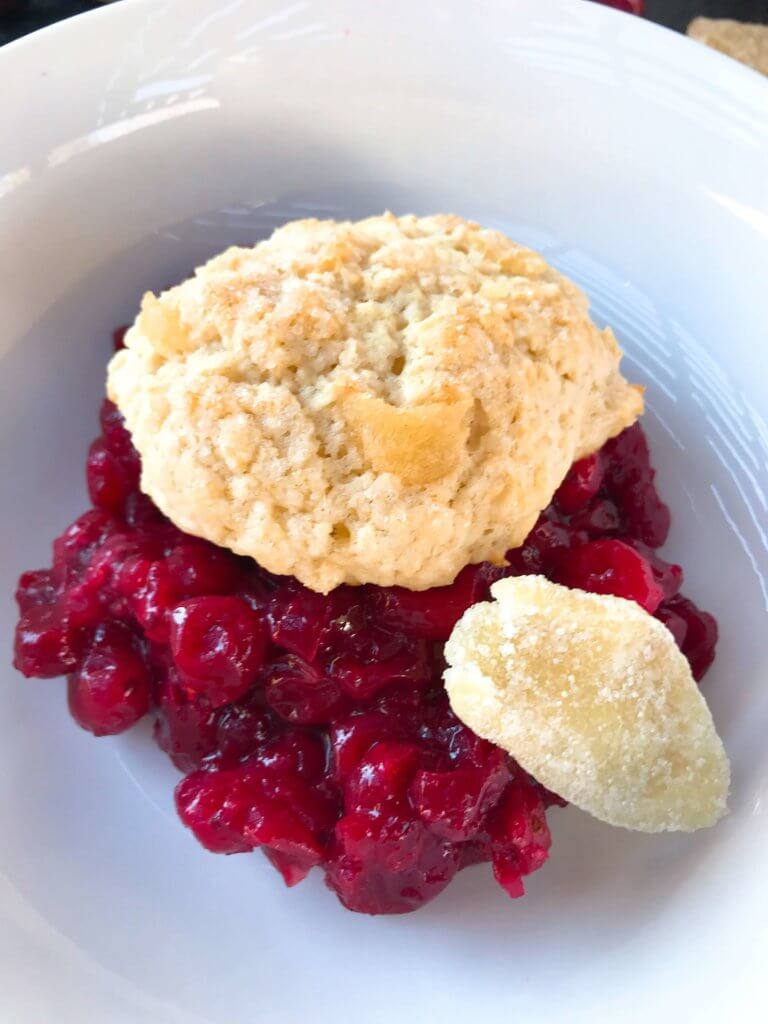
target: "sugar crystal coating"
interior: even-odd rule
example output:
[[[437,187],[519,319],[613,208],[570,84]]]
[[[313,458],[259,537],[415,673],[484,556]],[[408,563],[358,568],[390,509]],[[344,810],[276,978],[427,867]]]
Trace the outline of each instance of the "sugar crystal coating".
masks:
[[[473,731],[507,750],[534,778],[558,795],[610,824],[648,832],[671,830],[691,831],[714,824],[725,813],[729,784],[729,763],[706,704],[670,631],[631,600],[567,589],[537,576],[504,579],[492,586],[493,601],[472,606],[457,624],[446,646],[446,688],[454,711]]]

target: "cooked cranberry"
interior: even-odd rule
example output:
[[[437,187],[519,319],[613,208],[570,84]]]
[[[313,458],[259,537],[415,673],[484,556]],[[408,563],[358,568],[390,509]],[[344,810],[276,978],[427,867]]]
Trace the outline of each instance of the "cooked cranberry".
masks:
[[[16,627],[14,651],[14,666],[27,677],[51,678],[70,672],[77,663],[76,640],[59,604],[49,605],[40,604],[31,606],[22,614]]]
[[[81,568],[79,577],[73,578],[61,595],[60,601],[65,608],[70,622],[78,627],[95,626],[112,616],[122,619],[130,617],[131,605],[119,586],[125,566],[132,563],[136,556],[147,554],[149,550],[148,542],[134,535],[116,532],[106,538],[102,544],[93,551],[88,564]]]
[[[602,454],[598,452],[580,460],[573,465],[557,491],[554,500],[561,511],[569,515],[577,512],[584,508],[597,494],[602,484],[605,469]]]
[[[336,720],[328,731],[332,751],[334,780],[342,783],[376,741],[384,739],[403,737],[403,726],[398,717],[379,709],[375,709]]]
[[[597,498],[570,518],[569,523],[571,530],[583,532],[590,539],[595,539],[612,535],[623,531],[623,525],[622,518],[617,507],[614,502],[606,498]]]
[[[683,571],[681,566],[667,562],[659,556],[656,551],[639,541],[631,540],[630,545],[640,553],[650,566],[655,580],[663,592],[665,601],[675,596],[679,591],[683,582]]]
[[[460,721],[449,705],[445,692],[442,688],[437,696],[432,695],[428,706],[423,703],[419,705],[416,727],[421,738],[444,749],[451,761],[458,765],[465,764],[475,767],[485,767],[487,763],[495,758],[498,750],[494,745],[479,737]],[[403,718],[402,710],[395,704],[395,714]]]
[[[504,751],[496,750],[493,759],[483,767],[463,767],[448,771],[418,771],[411,787],[411,798],[422,819],[429,824],[434,834],[453,841],[465,841],[475,838],[480,831],[487,812],[497,803],[509,780],[510,774]]]
[[[392,629],[401,629],[413,635],[431,640],[446,640],[460,617],[469,606],[484,597],[487,590],[487,582],[481,566],[468,566],[460,572],[453,584],[423,592],[410,591],[400,587],[380,588],[373,594],[372,603],[373,614],[377,622]]]
[[[618,540],[602,540],[583,545],[563,554],[559,560],[555,578],[561,584],[599,594],[608,594],[635,601],[651,614],[656,611],[664,596],[664,592],[656,580],[650,565],[635,549]]]
[[[321,863],[324,856],[323,846],[312,830],[302,822],[291,806],[277,804],[269,793],[251,808],[243,835],[254,846],[268,847],[267,854],[283,876],[287,884],[293,885],[301,881],[312,867]]]
[[[657,548],[663,545],[667,538],[671,523],[669,508],[660,499],[653,484],[638,491],[622,494],[624,513],[630,534],[653,548]]]
[[[96,507],[119,513],[122,509],[128,496],[138,487],[139,475],[139,464],[134,458],[118,456],[108,449],[102,439],[97,439],[90,447],[87,464],[87,484],[91,500]]]
[[[304,879],[312,867],[319,863],[319,859],[313,854],[308,857],[293,855],[274,848],[264,847],[263,851],[267,858],[280,874],[287,887],[293,887]]]
[[[232,769],[215,772],[198,771],[186,776],[176,788],[176,807],[182,822],[193,831],[200,843],[212,852],[225,853],[245,852],[252,849],[252,843],[246,840],[244,833],[253,801],[261,795],[259,786],[251,779],[246,771],[239,769]]]
[[[158,714],[154,728],[155,738],[158,744],[169,756],[176,767],[185,772],[194,771],[220,751],[219,718],[220,712],[210,706],[204,697],[192,693],[183,687],[172,673],[160,686],[158,697]],[[246,754],[254,752],[249,749]]]
[[[274,727],[272,718],[265,706],[263,695],[256,689],[250,693],[242,700],[226,706],[217,712],[216,741],[217,760],[227,763],[239,761],[251,756],[261,749],[272,734]]]
[[[684,645],[688,631],[688,626],[687,619],[676,612],[669,602],[664,602],[660,606],[654,616],[662,621],[672,634],[678,647],[684,652]]]
[[[136,619],[149,639],[159,643],[167,643],[171,630],[171,615],[175,608],[179,596],[170,570],[165,561],[153,559],[145,553],[128,559],[122,566],[118,583],[118,589],[125,597]]]
[[[488,825],[491,842],[491,848],[494,876],[511,897],[520,897],[524,892],[522,876],[540,868],[548,857],[552,839],[546,822],[544,803],[537,791],[527,783],[524,777],[519,776],[507,789],[491,816]]]
[[[70,525],[61,536],[54,541],[53,550],[53,570],[57,585],[65,584],[76,578],[90,560],[93,554],[111,534],[119,530],[119,522],[105,510],[93,509],[81,516]]]
[[[658,609],[657,616],[672,632],[678,644],[689,661],[694,679],[701,680],[714,660],[718,634],[717,622],[713,616],[701,610],[691,601],[680,594],[669,599]]]
[[[183,822],[192,829],[201,843],[215,852],[236,853],[263,846],[268,854],[279,855],[272,858],[289,882],[298,882],[308,870],[323,859],[322,834],[330,830],[338,814],[336,800],[323,784],[305,777],[307,753],[306,745],[298,735],[293,746],[289,736],[276,742],[282,745],[279,750],[266,752],[263,758],[246,762],[236,768],[189,775],[176,789],[177,807]]]
[[[68,588],[65,598],[69,606],[73,603],[75,590],[87,592],[104,606],[108,605],[118,617],[125,617],[134,606],[138,607],[140,602],[139,590],[147,583],[147,571],[150,565],[161,558],[162,547],[157,537],[132,532],[118,532],[111,535],[94,553],[89,565],[82,571],[79,581]]]
[[[395,720],[404,736],[408,738],[417,737],[430,741],[433,739],[430,726],[436,713],[436,702],[447,704],[447,698],[442,684],[441,669],[436,669],[436,675],[429,689],[422,686],[396,682],[379,693],[373,706]]]
[[[345,586],[339,588],[328,596],[329,616],[322,635],[322,640],[318,655],[328,661],[336,657],[345,657],[364,664],[368,664],[392,658],[406,647],[409,640],[401,633],[381,626],[377,621],[370,599],[373,588],[353,588]]]
[[[415,910],[438,895],[450,882],[459,868],[461,846],[438,838],[420,821],[404,817],[372,818],[364,813],[343,816],[336,826],[335,835],[326,869],[326,882],[348,909],[367,914],[404,913]]]
[[[543,573],[548,574],[559,561],[560,557],[574,546],[586,541],[588,537],[584,531],[574,531],[569,525],[549,519],[543,514],[527,538],[521,550],[522,561],[525,573]]]
[[[205,695],[213,706],[227,704],[243,696],[253,684],[264,662],[267,642],[266,629],[262,619],[242,600],[235,596],[193,598],[180,604],[173,610],[170,637],[170,650],[182,680],[191,688]]]
[[[296,730],[292,730],[275,736],[265,748],[260,759],[260,764],[270,771],[272,778],[289,776],[294,774],[316,784],[326,772],[327,764],[325,745],[318,735]]]
[[[69,678],[68,693],[70,710],[77,723],[97,736],[116,734],[127,730],[146,714],[150,706],[150,676],[148,668],[129,631],[115,623],[98,631],[80,666]]]
[[[167,523],[162,514],[147,495],[137,491],[130,494],[125,502],[124,516],[127,523],[131,528],[141,529],[149,526]]]
[[[125,425],[124,417],[116,405],[105,398],[101,405],[99,419],[103,441],[107,449],[117,456],[133,456],[137,454],[132,442],[131,436]]]
[[[319,647],[332,616],[332,603],[328,598],[314,592],[296,582],[288,581],[271,594],[269,606],[269,619],[271,636],[274,643],[288,651],[296,654],[307,661],[312,661],[317,655]]]
[[[107,592],[99,586],[99,576],[107,574],[103,572],[97,575],[90,574],[79,583],[73,583],[67,590],[60,603],[65,610],[66,617],[71,627],[81,629],[98,625],[108,613],[105,609],[103,599]]]
[[[655,472],[650,464],[650,455],[646,438],[639,424],[635,424],[607,443],[603,450],[607,459],[606,472],[606,486],[615,502],[620,506],[626,521],[629,534],[654,548],[660,547],[668,537],[671,519],[668,507],[660,500],[654,485]]]
[[[56,600],[56,585],[52,571],[47,569],[29,571],[22,574],[19,580],[15,596],[19,610],[23,613],[33,606],[51,604]]]
[[[328,722],[341,710],[345,703],[339,682],[335,679],[324,675],[297,655],[289,653],[269,664],[262,675],[266,702],[282,718],[293,724],[307,725]]]
[[[425,642],[416,640],[406,645],[403,650],[391,657],[378,661],[361,662],[351,658],[341,657],[333,660],[331,664],[331,672],[338,680],[343,690],[357,702],[369,699],[394,682],[416,682],[421,681],[426,685],[433,679],[434,671],[430,649]]]
[[[345,798],[345,808],[348,813],[363,811],[376,816],[392,813],[406,804],[409,785],[419,765],[421,750],[416,743],[392,740],[383,740],[375,743],[353,769],[347,779],[344,790]]]
[[[173,587],[180,598],[184,598],[229,593],[236,588],[240,573],[236,558],[224,550],[200,541],[188,540],[176,545],[167,556],[165,561]]]

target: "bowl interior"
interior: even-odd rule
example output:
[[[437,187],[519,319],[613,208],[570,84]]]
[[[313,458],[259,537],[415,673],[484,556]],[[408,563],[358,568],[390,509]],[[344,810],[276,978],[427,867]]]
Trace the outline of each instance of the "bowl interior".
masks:
[[[0,101],[0,131],[11,142],[0,166],[0,212],[8,240],[0,253],[0,287],[5,324],[0,343],[0,479],[4,480],[0,663],[8,666],[14,611],[9,595],[19,570],[47,563],[50,539],[85,506],[82,463],[96,424],[112,327],[133,317],[141,292],[173,283],[228,244],[251,244],[283,221],[301,216],[357,217],[376,212],[456,212],[500,229],[536,249],[586,288],[598,322],[612,324],[626,352],[626,373],[648,387],[646,425],[674,528],[665,551],[686,569],[686,593],[718,616],[723,640],[704,689],[735,766],[731,816],[716,829],[690,837],[647,837],[610,829],[570,809],[553,813],[552,861],[530,881],[526,900],[508,903],[484,868],[466,871],[437,902],[410,918],[371,920],[344,913],[315,877],[289,893],[261,858],[207,856],[175,820],[171,797],[176,775],[144,731],[94,743],[67,719],[60,683],[25,682],[3,668],[0,806],[13,827],[0,833],[3,982],[19,1024],[45,1019],[51,990],[75,1021],[90,1009],[106,1020],[241,1022],[338,1018],[464,1020],[469,1010],[498,1022],[520,1009],[547,1021],[594,1019],[594,1010],[622,1009],[622,1020],[694,1005],[701,1019],[721,1020],[722,977],[747,972],[764,916],[758,901],[767,830],[761,804],[768,766],[762,732],[768,700],[764,684],[768,594],[765,290],[768,143],[763,114],[768,88],[755,76],[657,28],[573,0],[425,4],[414,11],[404,0],[381,9],[344,2],[221,6],[178,2],[126,4],[56,29],[0,55],[6,73],[28,82],[24,100]],[[623,1003],[643,980],[643,1006]],[[50,982],[47,994],[33,984],[41,971]]]

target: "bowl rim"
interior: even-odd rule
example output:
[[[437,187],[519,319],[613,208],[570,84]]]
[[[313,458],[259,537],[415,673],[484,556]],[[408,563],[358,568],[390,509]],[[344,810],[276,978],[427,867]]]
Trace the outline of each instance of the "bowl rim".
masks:
[[[650,33],[648,39],[656,35],[681,42],[692,53],[694,49],[702,54],[727,77],[732,76],[735,84],[741,77],[742,83],[751,83],[761,90],[768,92],[768,77],[748,65],[690,37],[686,34],[651,20],[645,15],[634,15],[592,0],[568,0],[590,8],[590,17],[608,19],[608,23],[617,18],[630,21],[634,33]],[[52,43],[55,35],[57,44],[65,36],[78,34],[97,19],[105,22],[132,17],[135,9],[143,7],[150,11],[156,8],[155,0],[121,0],[120,4],[112,2],[55,21],[9,42],[0,47],[0,73],[6,60],[46,43]],[[505,0],[431,0],[441,8],[468,11],[471,4],[494,8],[494,14],[503,19],[506,13]],[[542,10],[561,8],[563,0],[537,0],[536,8]],[[166,0],[166,7],[184,6],[184,0]],[[403,5],[404,0],[390,0],[391,5]],[[319,0],[330,5],[334,0]]]

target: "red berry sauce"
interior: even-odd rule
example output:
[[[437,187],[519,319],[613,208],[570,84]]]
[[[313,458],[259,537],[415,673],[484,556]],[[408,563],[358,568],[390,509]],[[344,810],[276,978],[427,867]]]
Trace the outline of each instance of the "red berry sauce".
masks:
[[[97,736],[122,732],[148,713],[154,717],[154,738],[185,776],[176,789],[177,813],[206,849],[223,854],[262,850],[290,886],[318,865],[345,907],[370,914],[410,912],[436,896],[463,866],[489,860],[496,879],[511,897],[523,895],[523,878],[545,862],[551,842],[544,811],[559,800],[527,776],[504,752],[476,736],[453,715],[442,686],[443,644],[466,607],[487,597],[491,582],[509,574],[540,573],[567,585],[634,599],[668,626],[700,679],[714,658],[716,621],[679,594],[683,571],[655,554],[669,530],[669,512],[656,493],[646,440],[639,425],[627,430],[598,453],[575,464],[522,547],[510,552],[506,568],[484,564],[465,568],[451,586],[416,593],[395,587],[341,587],[325,597],[175,528],[138,489],[140,462],[117,408],[105,401],[101,414],[102,433],[89,451],[86,476],[93,506],[54,542],[52,568],[24,573],[19,581],[15,665],[26,677],[68,676],[70,711],[80,726]]]

